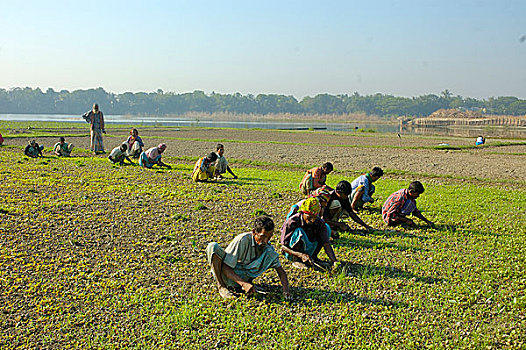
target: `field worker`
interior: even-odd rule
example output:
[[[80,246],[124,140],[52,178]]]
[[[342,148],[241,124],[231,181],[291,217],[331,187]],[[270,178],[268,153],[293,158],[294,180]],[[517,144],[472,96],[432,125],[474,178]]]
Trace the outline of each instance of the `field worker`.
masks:
[[[90,123],[90,149],[94,154],[105,153],[104,150],[102,134],[106,133],[104,125],[104,120],[103,113],[99,109],[98,104],[94,104],[91,111],[85,113],[81,116],[88,123]]]
[[[157,147],[153,147],[144,152],[142,152],[139,158],[139,165],[144,168],[151,168],[155,165],[158,165],[160,167],[165,167],[171,170],[171,166],[162,162],[161,157],[162,159],[162,153],[166,150],[167,146],[165,143],[160,143]]]
[[[31,140],[27,146],[25,147],[24,152],[25,155],[33,158],[42,157],[43,157],[42,150],[43,152],[44,147],[43,145],[39,145],[35,140]]]
[[[215,166],[212,165],[217,160],[217,155],[215,152],[211,152],[209,155],[198,159],[195,164],[192,176],[193,181],[198,182],[203,182],[209,179],[213,179],[215,175]]]
[[[434,225],[431,221],[424,217],[417,208],[416,203],[416,199],[425,191],[423,186],[418,180],[410,183],[409,187],[406,189],[402,189],[390,195],[384,204],[382,210],[382,216],[384,221],[390,226],[394,226],[400,224],[406,224],[411,226],[415,226],[414,221],[406,217],[411,214],[427,223],[430,227]]]
[[[352,190],[350,200],[351,204],[351,208],[356,211],[363,209],[363,205],[366,203],[372,203],[375,201],[372,197],[375,191],[375,187],[372,183],[376,181],[384,174],[383,170],[379,167],[374,167],[370,172],[360,176],[354,180],[351,184]]]
[[[282,285],[284,298],[290,298],[289,284],[287,275],[280,263],[278,254],[269,243],[274,231],[274,223],[271,218],[264,216],[259,216],[255,220],[252,232],[243,233],[236,236],[225,250],[218,243],[212,242],[207,247],[207,257],[221,297],[226,298],[231,298],[235,296],[227,287],[237,288],[241,287],[245,294],[250,295],[262,290],[251,282],[269,268],[274,268],[279,276]]]
[[[477,145],[481,145],[485,144],[485,138],[483,136],[479,135],[476,140],[476,145],[479,146]]]
[[[301,192],[305,195],[309,195],[311,191],[315,190],[325,185],[326,177],[329,173],[333,171],[333,166],[331,162],[326,162],[320,167],[316,167],[311,169],[306,172],[303,178],[300,183],[299,187]]]
[[[4,137],[3,139],[1,132],[0,135],[0,147],[3,143],[4,141]]]
[[[54,145],[54,151],[53,149],[54,154],[60,157],[69,157],[71,153],[74,146],[73,144],[70,144],[66,142],[64,137],[60,137],[58,142]]]
[[[226,173],[227,171],[232,175],[234,179],[238,178],[233,172],[230,167],[229,168],[228,162],[224,156],[224,147],[222,144],[218,144],[216,148],[217,162],[216,160],[215,167],[215,177],[219,179],[223,178],[222,174]]]
[[[344,222],[340,221],[345,213],[349,215],[351,219],[368,230],[373,229],[363,222],[359,217],[352,209],[348,197],[351,193],[352,186],[348,181],[342,180],[337,184],[336,189],[330,191],[330,198],[328,203],[321,216],[324,221],[330,226],[333,231],[334,238],[339,238],[335,230],[345,231],[349,231],[350,227]]]
[[[319,216],[321,208],[318,198],[308,198],[302,204],[297,213],[286,219],[281,229],[281,238],[280,236],[281,249],[287,259],[293,261],[293,266],[299,268],[305,269],[309,266],[319,266],[326,269],[333,265],[337,260],[334,252],[330,243],[330,234],[325,223]],[[318,254],[323,247],[331,263],[325,263],[318,259]]]
[[[128,138],[125,143],[127,144],[127,155],[132,157],[135,158],[139,158],[141,153],[143,152],[144,143],[143,142],[141,138],[138,134],[138,130],[134,128],[130,131],[130,135]]]
[[[321,208],[321,213],[327,205],[330,198],[330,193],[331,189],[327,186],[325,185],[310,193],[309,198],[317,198],[320,204]],[[295,214],[299,211],[299,209],[303,203],[306,199],[303,199],[295,204],[289,209],[289,213],[287,214],[286,219]],[[330,231],[330,226],[329,229]]]
[[[114,148],[108,157],[108,159],[114,164],[118,163],[123,166],[125,158],[131,165],[135,165],[134,164],[126,154],[127,149],[127,145],[128,144],[124,143],[119,146]]]

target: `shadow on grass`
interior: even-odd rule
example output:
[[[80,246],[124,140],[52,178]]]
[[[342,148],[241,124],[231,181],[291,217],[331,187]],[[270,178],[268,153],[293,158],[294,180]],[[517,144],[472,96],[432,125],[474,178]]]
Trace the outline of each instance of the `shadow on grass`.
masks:
[[[383,208],[371,207],[367,206],[357,212],[358,214],[358,215],[362,213],[373,214],[377,214],[381,215],[382,209]]]
[[[446,232],[452,234],[457,234],[457,230],[461,232],[458,234],[464,234],[468,233],[473,235],[488,236],[498,237],[503,235],[498,233],[488,231],[476,230],[466,227],[462,225],[444,224],[434,225],[434,230],[441,232]]]
[[[385,299],[369,298],[356,295],[352,293],[324,290],[313,288],[295,287],[291,287],[290,290],[292,297],[290,302],[294,304],[300,304],[306,306],[314,306],[322,304],[347,303],[351,303],[400,307],[408,307],[407,303]],[[272,285],[260,284],[258,285],[265,290],[266,294],[255,293],[254,297],[268,303],[283,303],[282,291],[281,287]]]
[[[429,284],[439,283],[445,280],[443,278],[427,277],[418,276],[408,271],[399,268],[387,266],[377,266],[369,264],[365,265],[357,263],[341,262],[342,266],[342,273],[347,276],[351,276],[361,278],[369,276],[383,276],[388,278],[409,279],[413,279],[418,282]]]
[[[399,231],[391,229],[388,229],[384,230],[375,230],[371,233],[367,235],[386,237],[394,237],[411,238],[415,238],[421,240],[426,240],[429,238],[427,237],[413,234],[413,233],[406,231]]]
[[[401,251],[414,251],[412,252],[426,251],[425,249],[408,246],[399,245],[387,242],[378,242],[368,239],[360,239],[344,237],[341,237],[335,241],[332,245],[339,246],[350,246],[363,248],[374,249],[381,249],[392,248],[397,249]]]

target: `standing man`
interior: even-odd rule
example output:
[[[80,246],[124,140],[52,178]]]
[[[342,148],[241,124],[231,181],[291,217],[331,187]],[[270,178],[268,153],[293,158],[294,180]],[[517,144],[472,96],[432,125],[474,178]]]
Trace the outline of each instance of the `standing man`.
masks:
[[[301,182],[300,183],[299,187],[302,193],[307,196],[313,191],[325,185],[326,177],[329,173],[333,171],[333,166],[331,162],[326,162],[320,167],[316,167],[311,169],[306,172]]]
[[[94,154],[105,153],[104,150],[102,135],[106,133],[104,126],[104,120],[103,113],[99,109],[98,104],[94,104],[92,110],[83,114],[82,117],[87,121],[85,122],[90,123],[90,149]]]
[[[218,144],[216,148],[217,160],[215,164],[215,177],[219,179],[223,178],[222,174],[226,173],[227,171],[232,175],[234,179],[237,179],[237,177],[230,168],[226,159],[223,155],[224,153],[224,148],[223,144]]]

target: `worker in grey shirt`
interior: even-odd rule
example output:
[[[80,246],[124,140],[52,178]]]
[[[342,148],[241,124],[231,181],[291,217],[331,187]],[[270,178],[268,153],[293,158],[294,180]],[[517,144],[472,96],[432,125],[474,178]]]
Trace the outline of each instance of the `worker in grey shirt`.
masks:
[[[241,287],[248,296],[259,290],[251,281],[270,268],[274,268],[278,275],[282,284],[284,297],[289,299],[290,295],[288,279],[286,273],[280,263],[278,254],[269,243],[274,231],[274,224],[271,218],[265,216],[261,216],[256,218],[252,232],[243,233],[235,237],[225,250],[215,242],[210,243],[207,247],[207,255],[211,270],[216,281],[219,293],[224,298],[231,298],[235,296],[227,287]]]

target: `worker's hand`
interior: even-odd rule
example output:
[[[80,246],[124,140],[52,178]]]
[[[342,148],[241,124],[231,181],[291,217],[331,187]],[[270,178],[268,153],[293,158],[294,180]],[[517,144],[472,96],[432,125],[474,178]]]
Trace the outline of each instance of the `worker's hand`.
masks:
[[[234,175],[233,178],[234,179],[238,179],[238,176]]]
[[[290,301],[292,299],[292,295],[291,295],[290,291],[283,291],[283,296],[286,301]]]
[[[303,253],[300,257],[303,263],[308,263],[312,265],[313,262],[311,256],[307,254]]]
[[[247,295],[253,295],[255,292],[255,288],[253,284],[246,282],[241,286]]]

